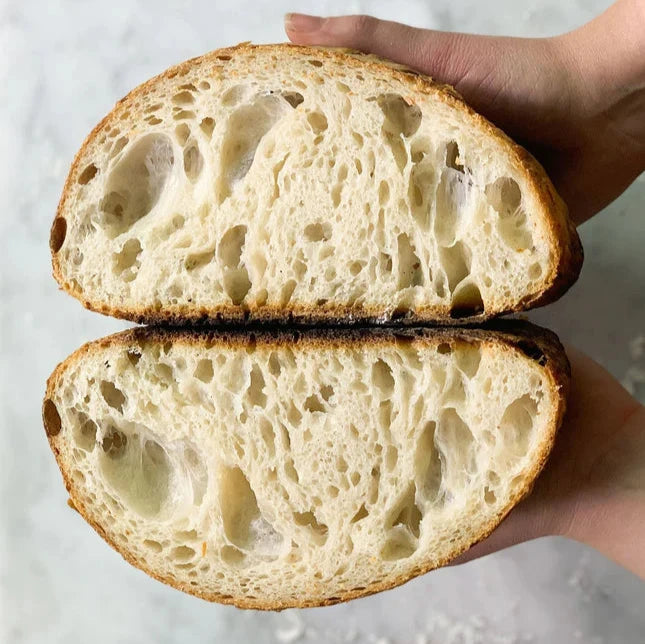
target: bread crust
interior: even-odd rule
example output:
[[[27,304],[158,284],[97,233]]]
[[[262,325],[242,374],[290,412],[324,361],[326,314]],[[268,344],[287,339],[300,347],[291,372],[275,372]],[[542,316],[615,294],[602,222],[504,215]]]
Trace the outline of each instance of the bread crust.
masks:
[[[529,494],[536,478],[544,467],[565,413],[570,377],[570,368],[564,349],[554,333],[521,320],[504,320],[490,323],[481,328],[461,327],[388,329],[374,328],[335,329],[321,328],[288,331],[280,328],[232,329],[212,329],[138,328],[128,330],[85,344],[58,365],[48,380],[43,407],[43,420],[48,440],[59,466],[72,505],[106,542],[131,564],[157,580],[205,600],[260,610],[280,610],[293,607],[314,607],[334,604],[369,595],[398,586],[417,576],[448,563],[476,543],[486,538],[504,519],[516,504]],[[202,590],[156,573],[112,540],[99,523],[92,519],[92,514],[76,492],[71,475],[61,457],[59,446],[60,417],[57,425],[52,420],[48,405],[66,370],[75,363],[109,346],[129,346],[144,343],[172,343],[212,346],[238,347],[252,343],[263,346],[286,346],[303,345],[313,348],[386,345],[406,341],[434,344],[470,342],[487,343],[509,351],[519,351],[542,366],[556,395],[556,403],[551,410],[548,426],[538,450],[538,456],[531,470],[518,486],[509,502],[471,542],[456,549],[436,565],[428,562],[399,577],[370,585],[360,590],[350,590],[333,597],[303,597],[297,601],[267,601],[227,596]]]
[[[425,323],[457,324],[482,322],[496,316],[545,305],[560,298],[577,279],[583,262],[582,246],[566,206],[538,161],[526,150],[514,142],[502,131],[472,109],[452,87],[398,64],[353,50],[321,48],[287,44],[263,45],[242,43],[237,46],[219,49],[181,63],[140,85],[119,101],[112,110],[92,131],[82,145],[73,162],[63,190],[51,231],[51,242],[53,275],[61,287],[90,310],[139,323],[180,325],[205,323],[274,322],[296,325],[326,324]],[[460,112],[482,135],[492,137],[502,145],[526,180],[530,191],[542,210],[547,224],[549,241],[556,255],[539,291],[528,294],[521,302],[504,305],[497,310],[455,318],[447,306],[418,307],[413,311],[385,311],[377,307],[332,304],[316,306],[292,300],[287,307],[259,305],[252,303],[239,306],[233,304],[207,308],[189,303],[165,306],[160,310],[150,306],[128,307],[88,298],[78,283],[65,280],[59,257],[61,226],[76,183],[84,166],[85,157],[95,138],[114,123],[136,100],[152,91],[158,84],[187,73],[196,65],[215,68],[223,64],[220,59],[244,54],[259,48],[279,56],[313,56],[334,61],[348,67],[366,70],[375,75],[388,76],[407,85],[410,91],[430,95]]]

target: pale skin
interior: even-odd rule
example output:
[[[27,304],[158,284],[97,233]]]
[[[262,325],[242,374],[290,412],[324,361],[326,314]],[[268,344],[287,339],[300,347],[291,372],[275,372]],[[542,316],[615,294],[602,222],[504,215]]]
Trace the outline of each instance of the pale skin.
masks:
[[[285,28],[290,40],[298,44],[348,47],[379,55],[414,68],[455,87],[470,104],[530,150],[540,160],[569,207],[572,219],[580,225],[618,197],[645,168],[645,0],[619,0],[600,16],[572,32],[550,38],[532,39],[482,36],[426,30],[364,16],[325,18],[295,14],[286,15]],[[572,370],[572,385],[566,417],[550,459],[529,497],[517,506],[494,533],[459,558],[458,564],[521,542],[547,535],[561,535],[583,542],[645,579],[645,409],[602,367],[575,349],[567,348]]]

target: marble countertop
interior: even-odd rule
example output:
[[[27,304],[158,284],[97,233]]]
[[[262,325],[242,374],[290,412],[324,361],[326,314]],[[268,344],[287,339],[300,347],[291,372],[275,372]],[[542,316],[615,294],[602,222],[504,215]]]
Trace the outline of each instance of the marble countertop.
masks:
[[[474,643],[627,644],[642,642],[645,631],[645,584],[583,545],[544,538],[459,567],[436,571],[394,590],[341,606],[270,614],[212,605],[164,586],[124,563],[66,504],[66,494],[43,432],[39,410],[46,378],[56,363],[82,343],[126,326],[122,323],[87,311],[58,290],[50,274],[48,233],[67,168],[86,133],[127,90],[173,63],[237,41],[273,42],[283,40],[282,14],[289,9],[323,13],[364,12],[429,27],[486,33],[541,36],[570,29],[597,14],[608,1],[439,0],[274,2],[130,2],[6,0],[0,4],[0,74],[4,90],[0,104],[0,269],[0,495],[0,641],[9,643],[288,642]],[[587,259],[580,280],[563,300],[530,316],[596,358],[643,399],[645,359],[633,339],[645,333],[645,179],[643,175],[617,202],[581,229]]]

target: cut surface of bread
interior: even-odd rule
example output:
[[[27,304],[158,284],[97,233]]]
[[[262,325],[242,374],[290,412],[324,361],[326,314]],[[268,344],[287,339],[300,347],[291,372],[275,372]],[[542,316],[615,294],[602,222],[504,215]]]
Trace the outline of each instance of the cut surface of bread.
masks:
[[[330,604],[389,588],[445,563],[488,534],[528,491],[547,458],[564,411],[569,374],[567,360],[555,335],[532,326],[510,324],[500,330],[448,329],[387,331],[369,330],[234,333],[136,329],[87,344],[58,366],[50,378],[43,408],[44,425],[74,506],[97,531],[130,562],[160,580],[205,599],[264,609]]]
[[[174,67],[129,93],[91,133],[73,163],[51,232],[54,275],[63,288],[92,309],[141,322],[258,319],[297,321],[379,320],[448,321],[457,318],[482,319],[555,300],[577,278],[582,258],[580,243],[564,205],[541,167],[527,152],[467,106],[452,89],[396,65],[354,52],[280,45],[260,46],[242,45],[208,54]]]

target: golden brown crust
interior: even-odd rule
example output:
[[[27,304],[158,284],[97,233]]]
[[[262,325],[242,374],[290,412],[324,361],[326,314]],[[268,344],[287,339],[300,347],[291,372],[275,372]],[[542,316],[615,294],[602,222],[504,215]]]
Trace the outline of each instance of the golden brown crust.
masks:
[[[564,416],[569,386],[570,368],[563,348],[555,334],[532,324],[517,320],[504,320],[491,323],[482,328],[467,327],[387,329],[362,328],[346,329],[313,329],[290,331],[279,329],[232,330],[228,329],[184,330],[165,328],[137,328],[118,333],[84,345],[58,365],[48,380],[43,409],[43,418],[49,443],[58,463],[67,490],[75,508],[109,545],[119,552],[125,560],[154,578],[178,589],[210,601],[236,605],[241,608],[277,610],[293,607],[309,607],[329,605],[368,595],[400,585],[419,575],[446,564],[476,543],[486,538],[501,522],[516,504],[529,493],[535,479],[543,469]],[[261,345],[277,346],[298,344],[313,347],[346,347],[356,344],[364,346],[402,341],[428,342],[432,344],[464,342],[483,342],[514,351],[519,351],[542,366],[550,381],[557,401],[552,411],[548,429],[542,440],[538,457],[531,470],[521,483],[508,504],[473,540],[436,564],[421,565],[401,577],[373,584],[365,588],[344,592],[335,597],[303,597],[297,602],[266,602],[202,591],[197,588],[157,574],[113,541],[96,521],[75,490],[71,477],[60,457],[57,432],[48,427],[50,414],[47,410],[48,404],[66,369],[86,356],[109,346],[170,342],[209,346],[215,345],[236,346],[246,345],[250,342]]]
[[[236,46],[217,50],[183,62],[140,85],[117,103],[112,111],[92,130],[74,159],[64,187],[52,228],[51,237],[53,275],[61,287],[91,310],[140,323],[172,325],[250,321],[283,322],[293,324],[324,324],[373,323],[386,321],[399,322],[405,317],[409,323],[433,322],[447,324],[482,322],[493,317],[545,305],[559,299],[577,279],[583,262],[582,247],[574,225],[569,218],[567,208],[542,167],[532,155],[486,119],[474,111],[452,87],[435,81],[429,77],[389,61],[355,51],[284,44],[258,45],[243,43]],[[448,307],[420,307],[414,311],[396,312],[392,315],[377,307],[331,305],[320,307],[291,301],[288,308],[249,305],[244,308],[233,305],[199,309],[188,303],[157,309],[151,306],[128,307],[87,299],[79,284],[65,281],[56,249],[62,245],[60,234],[68,200],[81,171],[80,163],[88,148],[99,134],[110,126],[139,98],[147,94],[159,83],[189,73],[196,64],[212,67],[215,74],[225,63],[225,58],[259,48],[282,55],[313,56],[336,60],[345,66],[366,69],[376,75],[384,75],[407,84],[411,91],[430,94],[459,111],[477,128],[502,144],[526,179],[543,211],[549,230],[549,242],[555,253],[550,273],[545,279],[544,286],[540,291],[528,294],[519,304],[480,314],[453,317]]]

